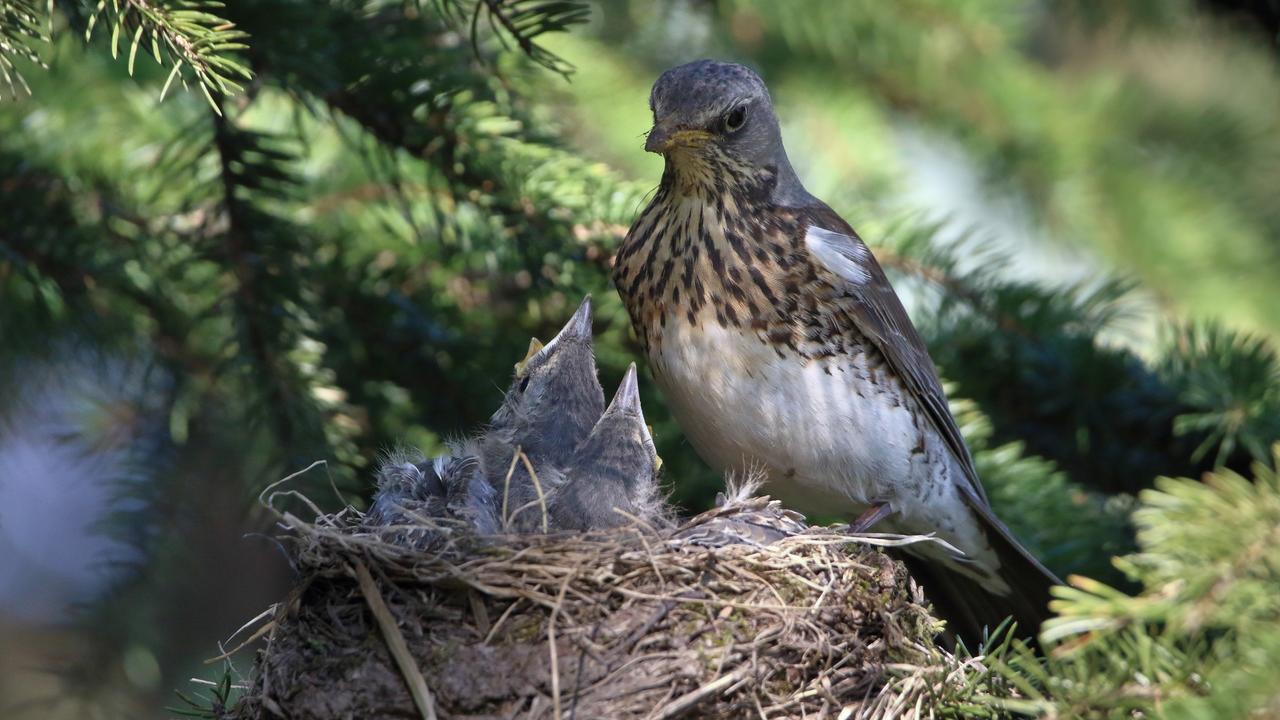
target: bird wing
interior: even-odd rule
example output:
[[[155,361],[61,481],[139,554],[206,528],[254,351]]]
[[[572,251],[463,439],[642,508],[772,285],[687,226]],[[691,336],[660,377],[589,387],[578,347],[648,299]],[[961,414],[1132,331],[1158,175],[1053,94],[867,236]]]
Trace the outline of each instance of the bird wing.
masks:
[[[970,454],[950,409],[935,367],[920,336],[880,265],[852,227],[826,205],[808,208],[805,243],[811,255],[828,270],[845,281],[852,321],[882,354],[889,366],[924,410],[963,468],[967,481],[966,488],[978,505],[987,506],[988,502]]]
[[[826,205],[810,208],[804,243],[817,261],[845,281],[853,322],[881,353],[890,367],[925,410],[934,427],[940,432],[964,471],[966,482],[961,485],[962,496],[987,526],[998,533],[992,540],[1003,566],[1016,569],[1018,587],[1033,588],[1041,605],[1048,602],[1048,586],[1061,582],[1022,545],[992,510],[967,447],[951,413],[935,367],[922,340],[879,264],[852,227]]]

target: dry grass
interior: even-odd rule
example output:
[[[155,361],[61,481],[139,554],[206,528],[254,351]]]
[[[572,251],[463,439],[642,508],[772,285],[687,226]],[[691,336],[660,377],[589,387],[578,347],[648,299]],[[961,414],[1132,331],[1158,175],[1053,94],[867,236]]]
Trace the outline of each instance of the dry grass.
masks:
[[[938,626],[902,566],[875,547],[927,540],[881,535],[848,536],[835,528],[809,528],[765,499],[740,495],[726,505],[676,527],[659,529],[639,523],[608,533],[477,538],[459,526],[423,518],[415,527],[368,529],[353,509],[305,520],[280,512],[302,578],[290,597],[261,621],[267,637],[243,697],[229,715],[239,718],[645,718],[712,717],[905,718],[934,716],[938,698],[963,691],[983,669],[974,659],[963,664],[932,644]],[[758,536],[761,530],[786,537],[768,545],[734,541],[715,548],[718,539]],[[428,552],[402,544],[411,535]]]

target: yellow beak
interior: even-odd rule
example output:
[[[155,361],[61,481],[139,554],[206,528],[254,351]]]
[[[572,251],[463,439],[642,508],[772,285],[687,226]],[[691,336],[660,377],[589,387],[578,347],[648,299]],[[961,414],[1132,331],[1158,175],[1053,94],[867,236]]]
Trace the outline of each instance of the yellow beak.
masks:
[[[527,364],[543,347],[543,343],[536,338],[531,338],[529,346],[525,357],[519,362],[515,364],[515,369],[518,376],[522,376]]]
[[[653,127],[646,138],[645,151],[664,154],[675,147],[696,147],[702,145],[711,140],[714,136],[706,130],[673,128],[660,123]]]

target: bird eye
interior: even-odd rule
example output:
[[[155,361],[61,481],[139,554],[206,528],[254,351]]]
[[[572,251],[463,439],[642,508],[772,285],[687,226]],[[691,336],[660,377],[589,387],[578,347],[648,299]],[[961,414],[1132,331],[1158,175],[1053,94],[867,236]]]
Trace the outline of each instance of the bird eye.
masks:
[[[523,378],[522,378],[518,386],[518,391],[522,393],[526,391],[528,385],[531,378],[527,375]]]
[[[732,109],[724,116],[723,123],[724,129],[728,132],[735,132],[739,130],[744,126],[746,118],[746,108],[745,104],[739,104]]]

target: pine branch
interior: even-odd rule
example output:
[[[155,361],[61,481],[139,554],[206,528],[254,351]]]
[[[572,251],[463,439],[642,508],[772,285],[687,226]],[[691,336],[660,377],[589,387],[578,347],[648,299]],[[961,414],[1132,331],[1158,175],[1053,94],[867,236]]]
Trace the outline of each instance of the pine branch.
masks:
[[[151,236],[120,238],[115,231],[117,215],[106,209],[121,206],[122,200],[108,196],[109,190],[99,190],[95,205],[101,214],[84,225],[71,209],[78,194],[60,177],[0,149],[0,174],[8,180],[0,210],[11,223],[9,231],[0,233],[0,326],[14,330],[8,337],[8,349],[31,353],[43,346],[52,328],[67,325],[75,334],[107,346],[123,338],[126,342],[135,340],[136,325],[144,326],[151,350],[189,376],[199,376],[207,372],[209,364],[187,347],[191,325],[169,300],[141,287],[124,268],[127,262],[141,259],[134,251],[155,238]],[[104,236],[119,242],[103,243]],[[35,341],[26,347],[23,340]]]
[[[1132,596],[1090,578],[1069,577],[1070,587],[1056,588],[1053,609],[1060,615],[1046,623],[1041,639],[1055,648],[1047,668],[1061,717],[1104,717],[1117,706],[1097,704],[1099,698],[1121,699],[1124,707],[1160,709],[1162,715],[1186,717],[1245,717],[1280,701],[1273,681],[1258,683],[1257,678],[1274,678],[1275,663],[1280,660],[1280,608],[1275,601],[1275,589],[1280,582],[1280,476],[1272,468],[1280,450],[1276,445],[1271,465],[1256,463],[1252,480],[1230,471],[1215,472],[1203,479],[1160,479],[1156,488],[1141,493],[1142,507],[1133,515],[1138,527],[1139,554],[1116,560],[1120,568],[1143,585],[1143,592]],[[1241,688],[1243,693],[1222,692],[1225,686]]]
[[[135,61],[140,48],[146,44],[157,64],[173,66],[160,93],[162,100],[175,80],[187,87],[186,71],[190,71],[214,111],[221,112],[216,96],[233,95],[244,89],[237,81],[253,78],[251,70],[233,58],[232,53],[248,48],[244,41],[249,35],[212,11],[224,5],[216,0],[99,0],[89,16],[84,38],[88,41],[99,21],[109,30],[112,56],[119,57],[123,37],[128,51],[128,70],[133,75]]]
[[[487,17],[496,37],[505,44],[508,37],[535,63],[568,79],[573,67],[562,58],[544,48],[535,41],[538,36],[553,31],[565,32],[574,25],[586,22],[590,14],[590,7],[585,3],[560,0],[483,0],[476,3],[471,23],[471,37],[473,46],[479,56],[479,45],[477,32],[481,10],[487,11]]]
[[[1177,389],[1187,409],[1176,418],[1174,427],[1178,434],[1203,438],[1192,456],[1197,460],[1213,455],[1214,467],[1223,467],[1234,454],[1243,449],[1255,462],[1269,462],[1269,445],[1280,440],[1280,357],[1265,339],[1229,330],[1215,323],[1174,327],[1165,342],[1164,356],[1158,367],[1164,380]]]
[[[48,39],[44,29],[45,10],[40,0],[0,0],[0,79],[9,89],[9,94],[16,98],[20,89],[30,94],[30,89],[14,64],[14,59],[20,59],[45,67],[33,45],[47,45]]]
[[[469,35],[472,48],[476,58],[488,63],[481,41],[481,19],[485,19],[494,36],[505,49],[512,41],[520,51],[538,65],[567,78],[573,71],[572,65],[536,42],[538,37],[549,32],[563,32],[589,19],[591,9],[588,3],[575,0],[432,0],[431,7],[444,22],[460,32],[465,30]],[[414,6],[420,9],[423,4],[422,0],[412,0]]]
[[[1143,587],[1135,596],[1088,577],[1070,576],[1069,587],[1056,588],[1052,608],[1059,614],[1045,625],[1040,639],[1049,652],[1042,658],[1000,643],[988,647],[984,661],[995,677],[1017,688],[1022,699],[1004,705],[1009,710],[1051,717],[1098,718],[1141,716],[1179,718],[1263,716],[1280,701],[1274,678],[1280,655],[1280,610],[1274,590],[1280,582],[1280,476],[1264,463],[1257,463],[1251,480],[1230,471],[1214,472],[1204,479],[1160,479],[1157,488],[1143,492],[1135,515],[1140,551],[1115,562]],[[1280,444],[1272,450],[1280,458]]]
[[[262,185],[261,178],[282,178],[288,175],[278,167],[284,158],[281,153],[265,149],[258,136],[237,127],[217,108],[213,118],[213,148],[218,158],[222,188],[221,202],[226,214],[223,257],[234,280],[233,305],[242,340],[242,350],[253,366],[254,374],[266,380],[256,384],[266,393],[261,409],[271,417],[275,437],[283,448],[296,451],[299,435],[290,412],[296,401],[288,389],[296,385],[283,349],[278,346],[286,339],[279,306],[297,298],[259,287],[265,259],[271,253],[258,242],[274,219],[260,214],[244,196],[242,189]]]

